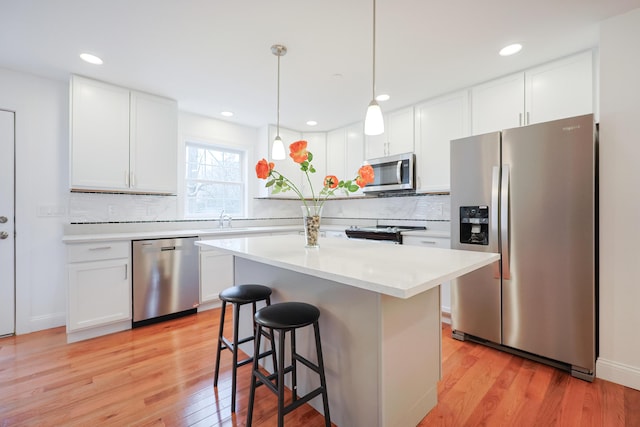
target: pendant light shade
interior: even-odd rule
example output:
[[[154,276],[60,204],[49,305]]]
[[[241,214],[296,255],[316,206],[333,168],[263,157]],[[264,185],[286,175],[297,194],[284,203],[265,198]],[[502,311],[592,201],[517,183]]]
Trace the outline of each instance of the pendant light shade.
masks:
[[[272,150],[271,155],[272,159],[277,160],[281,160],[285,159],[286,154],[284,145],[279,133],[280,109],[280,57],[287,53],[287,48],[282,45],[272,45],[271,48],[272,53],[278,57],[277,76],[277,127],[276,136],[272,144]]]
[[[384,121],[381,108],[375,99],[370,102],[370,103],[367,109],[364,126],[364,131],[366,135],[379,135],[384,133]]]
[[[272,146],[272,151],[271,155],[272,159],[277,160],[281,160],[285,159],[286,154],[284,144],[282,140],[279,135],[277,135],[274,140]]]
[[[384,133],[384,121],[381,109],[375,98],[375,86],[376,76],[375,67],[376,59],[375,61],[376,45],[376,0],[373,0],[373,44],[372,89],[372,100],[369,105],[366,112],[364,130],[365,135],[379,135]]]

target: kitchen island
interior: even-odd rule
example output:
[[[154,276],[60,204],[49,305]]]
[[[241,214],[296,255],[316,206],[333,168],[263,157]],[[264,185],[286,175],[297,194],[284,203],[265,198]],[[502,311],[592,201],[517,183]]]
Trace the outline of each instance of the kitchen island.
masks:
[[[437,383],[441,375],[440,283],[452,279],[498,260],[499,254],[404,246],[355,240],[326,238],[320,241],[320,248],[306,249],[303,236],[267,236],[199,241],[198,245],[226,251],[234,255],[234,283],[259,283],[273,288],[272,302],[301,301],[316,305],[321,311],[320,326],[332,422],[339,426],[415,426],[437,404]],[[298,350],[310,358],[313,350],[311,331],[300,330],[295,339]],[[317,385],[316,375],[299,372],[298,385],[301,394]],[[250,334],[250,310],[246,310],[246,321],[241,322],[241,336]],[[321,399],[317,398],[310,403],[322,413]],[[265,368],[272,370],[267,361]]]

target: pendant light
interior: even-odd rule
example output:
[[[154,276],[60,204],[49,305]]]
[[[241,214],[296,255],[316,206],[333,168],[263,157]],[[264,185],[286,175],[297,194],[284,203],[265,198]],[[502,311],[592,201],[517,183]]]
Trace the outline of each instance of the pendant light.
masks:
[[[376,33],[376,0],[373,0],[373,62],[372,95],[372,99],[367,109],[364,126],[364,131],[365,135],[379,135],[384,133],[384,121],[381,109],[375,98],[375,84],[376,76],[375,71]]]
[[[280,111],[280,57],[287,53],[287,49],[284,45],[275,45],[271,46],[272,53],[278,57],[277,80],[277,127],[276,136],[273,142],[272,147],[272,151],[271,155],[272,159],[277,160],[281,160],[285,159],[285,150],[284,145],[279,133]]]

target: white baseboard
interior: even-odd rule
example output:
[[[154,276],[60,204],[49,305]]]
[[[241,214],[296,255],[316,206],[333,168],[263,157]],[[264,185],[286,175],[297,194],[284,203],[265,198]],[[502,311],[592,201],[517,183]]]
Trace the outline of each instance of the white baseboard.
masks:
[[[30,332],[34,332],[49,329],[66,325],[66,315],[65,311],[60,313],[54,313],[41,316],[37,316],[31,317],[29,322]]]
[[[632,388],[640,391],[640,368],[605,359],[599,357],[596,362],[596,377]]]
[[[451,314],[449,309],[447,312],[447,307],[442,307],[441,314],[441,319],[442,323],[451,324]]]

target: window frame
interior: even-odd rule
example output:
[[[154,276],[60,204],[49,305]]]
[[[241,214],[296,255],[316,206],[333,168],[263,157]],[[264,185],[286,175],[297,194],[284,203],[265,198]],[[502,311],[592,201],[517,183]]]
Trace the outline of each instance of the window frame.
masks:
[[[237,182],[242,186],[242,194],[240,198],[241,210],[240,215],[233,212],[224,212],[234,218],[246,218],[248,214],[249,182],[248,181],[248,163],[249,151],[243,147],[225,144],[213,141],[209,142],[200,140],[193,138],[186,138],[184,141],[184,159],[182,163],[184,170],[182,174],[182,190],[184,193],[182,204],[183,218],[188,219],[218,219],[221,213],[220,211],[215,212],[195,213],[189,212],[188,207],[189,200],[188,191],[188,187],[191,182],[195,181],[215,183],[225,183],[225,181],[192,180],[188,178],[188,163],[189,157],[188,153],[189,149],[193,147],[201,149],[239,154],[241,158],[240,161],[240,173],[241,181]]]

